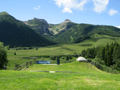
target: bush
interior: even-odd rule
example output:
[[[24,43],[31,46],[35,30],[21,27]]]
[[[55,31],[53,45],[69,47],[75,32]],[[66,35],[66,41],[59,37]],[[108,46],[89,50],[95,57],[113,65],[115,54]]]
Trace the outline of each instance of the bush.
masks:
[[[94,60],[98,63],[104,65],[105,65],[105,62],[104,61],[99,59],[100,58],[95,58]]]
[[[14,55],[16,55],[16,52],[14,52]]]
[[[24,47],[23,50],[27,50],[27,47]]]
[[[29,47],[29,49],[33,49],[33,47]]]
[[[54,56],[52,55],[51,54],[50,59],[55,60],[56,60],[57,56]]]
[[[38,50],[38,48],[35,49]]]
[[[74,53],[74,57],[78,57],[77,53]]]

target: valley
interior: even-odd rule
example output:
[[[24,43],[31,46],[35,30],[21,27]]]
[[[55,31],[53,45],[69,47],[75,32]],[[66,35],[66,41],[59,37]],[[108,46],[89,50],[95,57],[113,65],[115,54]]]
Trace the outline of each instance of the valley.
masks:
[[[12,16],[6,12],[1,12],[0,15],[0,53],[2,56],[2,50],[6,51],[6,57],[8,61],[7,65],[7,70],[0,70],[0,84],[1,90],[57,90],[107,90],[105,89],[114,90],[119,90],[120,86],[120,79],[119,68],[120,70],[119,63],[119,57],[120,55],[116,52],[114,56],[116,61],[113,65],[108,67],[103,64],[104,67],[108,68],[108,71],[101,70],[96,67],[91,63],[87,62],[79,62],[75,60],[79,57],[82,57],[81,54],[83,50],[88,50],[92,48],[101,48],[105,47],[107,54],[108,55],[115,50],[113,50],[112,43],[116,43],[116,48],[119,52],[120,36],[120,29],[113,26],[85,24],[81,23],[82,24],[75,23],[67,19],[63,22],[58,24],[49,24],[46,20],[42,19],[35,18],[27,21],[20,21],[16,19]],[[19,70],[14,70],[15,66],[19,67],[27,62],[31,62],[30,61],[34,62],[32,66],[27,66],[29,67]],[[97,60],[103,61],[96,55],[94,59],[86,56],[90,53],[87,52],[85,58],[92,61],[98,63]],[[51,64],[49,65],[36,64],[36,61],[51,61]],[[53,65],[57,63],[57,58],[61,59],[60,60],[60,65]],[[107,48],[107,44],[109,46],[111,45],[110,49]],[[99,51],[96,50],[98,54],[102,49]],[[0,58],[4,59],[1,56]],[[115,72],[113,73],[109,71]]]

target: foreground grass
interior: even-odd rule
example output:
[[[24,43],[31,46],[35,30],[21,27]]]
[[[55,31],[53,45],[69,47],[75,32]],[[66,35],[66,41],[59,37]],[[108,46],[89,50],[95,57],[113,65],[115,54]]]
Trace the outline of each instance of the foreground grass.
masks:
[[[24,71],[3,71],[5,70],[0,71],[0,90],[108,90],[120,90],[120,75],[118,74],[110,74],[99,70],[93,66],[92,65],[92,69],[89,68],[88,70],[87,65],[88,64],[84,63],[75,62],[73,63],[60,65],[54,66],[48,65],[50,66],[42,65],[35,65]],[[80,72],[78,73],[54,73],[38,72],[35,71],[39,71],[45,71],[43,70],[50,71],[48,70],[57,71],[69,71]]]

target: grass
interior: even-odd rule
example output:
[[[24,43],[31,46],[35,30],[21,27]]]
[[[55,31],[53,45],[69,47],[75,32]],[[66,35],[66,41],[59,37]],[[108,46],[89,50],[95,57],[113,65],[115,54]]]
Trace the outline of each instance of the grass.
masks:
[[[54,66],[50,65],[49,66],[43,65],[35,65],[24,71],[7,71],[1,70],[0,73],[0,84],[1,90],[39,90],[37,89],[42,90],[107,90],[105,89],[114,90],[120,90],[120,75],[118,74],[112,74],[104,72],[99,70],[93,66],[92,65],[92,69],[88,69],[87,67],[87,63],[86,63],[72,62],[74,63],[59,65]],[[39,72],[35,72],[37,69],[37,71],[41,70],[64,71],[69,71],[80,72],[78,73],[53,73]]]
[[[16,63],[21,64],[31,60],[33,59],[29,59],[21,58],[22,57],[36,57],[37,55],[38,59],[36,60],[50,60],[49,57],[41,58],[42,56],[59,55],[67,55],[76,53],[78,54],[84,49],[90,48],[92,47],[96,47],[100,45],[105,45],[108,43],[109,43],[120,40],[120,38],[104,36],[104,38],[100,36],[98,36],[95,38],[93,37],[80,43],[74,44],[70,44],[56,45],[44,47],[39,47],[37,51],[35,48],[30,50],[19,50],[11,49],[7,51],[7,52],[9,63],[7,67],[9,70],[0,70],[0,90],[108,90],[120,90],[120,75],[118,74],[112,74],[104,72],[100,70],[93,66],[92,65],[92,70],[91,68],[87,68],[87,63],[81,63],[77,62],[67,63],[67,64],[62,62],[62,65],[45,65],[35,64],[27,69],[23,71],[14,71],[9,69],[14,69],[14,64]],[[40,71],[71,71],[76,73],[68,73],[70,72],[62,73],[55,73],[41,72],[37,72]],[[14,52],[16,52],[16,55],[14,55]],[[73,58],[74,61],[77,58]]]
[[[13,69],[15,65],[15,63],[21,64],[27,62],[25,61],[29,61],[33,59],[24,59],[20,57],[39,57],[37,60],[41,60],[44,58],[40,58],[43,56],[49,56],[47,57],[43,59],[45,60],[50,60],[50,58],[48,57],[52,55],[66,55],[73,54],[75,53],[80,54],[82,50],[89,48],[96,47],[102,45],[106,45],[107,43],[111,43],[115,41],[119,41],[120,41],[120,38],[116,37],[112,37],[105,35],[103,36],[97,35],[96,38],[92,37],[91,38],[80,43],[74,44],[62,44],[50,46],[44,47],[39,47],[37,51],[35,48],[30,50],[18,50],[12,49],[7,51],[8,59],[9,60],[8,69]],[[14,55],[14,53],[15,51],[17,55]],[[120,43],[120,42],[117,42],[119,43]]]

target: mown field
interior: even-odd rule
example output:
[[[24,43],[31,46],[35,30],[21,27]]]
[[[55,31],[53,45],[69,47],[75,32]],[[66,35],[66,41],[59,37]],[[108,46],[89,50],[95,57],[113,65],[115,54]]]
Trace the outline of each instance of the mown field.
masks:
[[[10,71],[1,70],[0,73],[0,84],[1,90],[108,90],[120,90],[120,75],[118,74],[112,74],[101,71],[96,68],[97,67],[92,66],[92,68],[87,68],[87,63],[81,62],[77,62],[76,60],[76,62],[59,65],[34,65],[27,69],[23,71]],[[38,72],[41,71],[67,71],[65,72],[57,72],[53,73],[45,72]],[[69,71],[71,72],[68,72]]]

